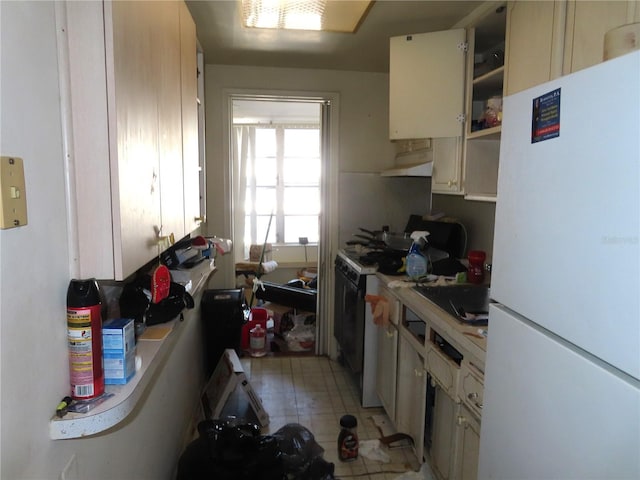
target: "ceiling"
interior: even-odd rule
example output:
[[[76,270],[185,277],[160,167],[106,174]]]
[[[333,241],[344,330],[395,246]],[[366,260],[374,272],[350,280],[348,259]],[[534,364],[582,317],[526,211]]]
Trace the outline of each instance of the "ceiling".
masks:
[[[248,29],[241,26],[239,0],[187,0],[187,4],[196,23],[198,38],[205,54],[205,62],[211,64],[244,65],[345,70],[373,72],[389,72],[389,38],[393,36],[428,32],[449,29],[480,5],[481,1],[430,1],[378,0],[373,3],[357,31],[353,33]]]

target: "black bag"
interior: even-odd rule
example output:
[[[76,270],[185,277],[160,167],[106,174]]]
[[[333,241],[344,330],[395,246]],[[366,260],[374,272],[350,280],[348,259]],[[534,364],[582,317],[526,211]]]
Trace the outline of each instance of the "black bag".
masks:
[[[232,420],[206,420],[199,423],[198,427],[199,437],[189,444],[179,459],[176,480],[334,480],[334,464],[326,461],[322,457],[324,450],[315,440],[313,434],[300,424],[287,424],[272,435],[260,435],[260,428],[255,424],[239,422]]]
[[[185,308],[190,309],[194,307],[194,301],[192,296],[188,293],[183,285],[173,282],[170,283],[170,288],[168,296],[157,304],[151,302],[151,275],[144,275],[124,286],[119,302],[121,316],[125,318],[133,318],[136,323],[145,323],[149,326],[167,322],[179,315]]]

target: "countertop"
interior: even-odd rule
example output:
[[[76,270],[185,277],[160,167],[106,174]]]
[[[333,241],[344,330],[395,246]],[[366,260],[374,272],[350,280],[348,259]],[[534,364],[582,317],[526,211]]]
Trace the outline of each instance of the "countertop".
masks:
[[[148,331],[162,330],[161,334],[155,339],[139,339],[136,346],[136,356],[140,358],[140,366],[133,377],[126,385],[105,385],[105,392],[114,394],[88,413],[69,413],[61,418],[54,415],[49,422],[49,435],[51,439],[65,439],[82,437],[102,432],[123,421],[135,408],[144,397],[144,393],[153,380],[155,373],[162,369],[163,362],[170,354],[177,341],[182,329],[180,320],[177,318],[169,322],[148,328]],[[185,288],[194,296],[201,292],[206,285],[207,278],[216,270],[213,261],[204,262],[188,271],[184,271],[184,280]],[[171,274],[177,276],[178,271]]]
[[[392,276],[376,273],[377,277],[385,284],[400,301],[416,314],[428,321],[439,334],[443,336],[458,349],[463,351],[475,358],[474,364],[483,370],[485,361],[487,342],[487,337],[477,338],[479,328],[489,331],[489,326],[482,327],[465,325],[447,312],[412,288],[416,282],[406,282],[407,286],[393,288],[389,286],[398,281],[404,281],[408,277],[398,276]],[[431,285],[434,283],[427,283],[424,285]]]

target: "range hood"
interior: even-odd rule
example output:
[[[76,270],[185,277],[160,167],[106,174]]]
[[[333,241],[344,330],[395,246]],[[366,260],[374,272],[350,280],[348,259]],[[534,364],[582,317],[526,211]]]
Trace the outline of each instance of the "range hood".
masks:
[[[418,139],[416,140],[405,140],[396,142],[396,150],[395,163],[394,167],[381,172],[380,176],[391,177],[431,177],[433,169],[433,153],[430,139]]]
[[[401,166],[383,171],[379,175],[387,177],[400,177],[404,176],[415,177],[432,177],[433,161]]]

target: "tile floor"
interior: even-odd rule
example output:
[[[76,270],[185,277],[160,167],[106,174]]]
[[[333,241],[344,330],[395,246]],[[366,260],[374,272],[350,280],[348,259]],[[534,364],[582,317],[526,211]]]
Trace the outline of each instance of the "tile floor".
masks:
[[[324,459],[335,464],[335,476],[339,479],[391,480],[410,470],[418,470],[420,466],[410,447],[385,449],[391,458],[391,463],[384,463],[364,458],[361,454],[356,461],[345,463],[337,459],[337,440],[340,429],[339,420],[341,416],[348,413],[356,416],[358,423],[358,434],[360,441],[381,438],[381,431],[373,424],[372,415],[384,414],[383,408],[362,408],[359,403],[356,386],[345,370],[336,362],[324,357],[273,357],[245,358],[242,362],[252,386],[261,399],[264,407],[270,418],[270,425],[263,430],[263,434],[273,433],[287,423],[299,423],[310,430],[319,444],[325,449]]]

